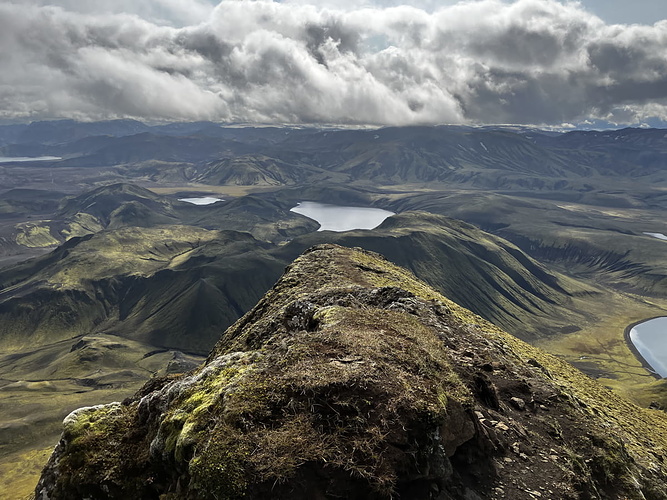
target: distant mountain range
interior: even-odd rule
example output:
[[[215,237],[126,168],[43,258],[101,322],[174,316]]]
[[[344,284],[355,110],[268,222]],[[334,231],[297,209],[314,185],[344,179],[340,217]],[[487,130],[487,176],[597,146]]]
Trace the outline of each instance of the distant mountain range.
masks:
[[[209,123],[155,126],[151,127],[132,121],[115,121],[90,124],[66,121],[34,123],[30,125],[0,127],[0,153],[9,156],[53,155],[64,159],[51,165],[65,167],[136,165],[134,176],[144,175],[153,167],[141,163],[159,161],[179,165],[183,179],[209,184],[278,185],[320,182],[368,182],[389,184],[436,181],[489,189],[591,190],[610,176],[637,179],[650,183],[663,182],[667,174],[667,132],[659,129],[627,129],[603,132],[572,132],[557,134],[528,129],[515,132],[499,129],[448,126],[387,128],[376,130],[327,130],[283,128],[228,128]]]

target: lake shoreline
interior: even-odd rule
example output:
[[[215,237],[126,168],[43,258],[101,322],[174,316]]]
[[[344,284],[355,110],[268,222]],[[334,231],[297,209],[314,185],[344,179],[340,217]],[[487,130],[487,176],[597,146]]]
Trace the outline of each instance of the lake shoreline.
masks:
[[[633,328],[645,322],[660,318],[667,317],[663,315],[646,318],[632,323],[624,328],[624,336],[625,342],[628,347],[642,365],[649,373],[651,375],[658,380],[662,380],[664,378],[655,371],[655,370],[642,355],[634,344],[630,336],[630,333]]]

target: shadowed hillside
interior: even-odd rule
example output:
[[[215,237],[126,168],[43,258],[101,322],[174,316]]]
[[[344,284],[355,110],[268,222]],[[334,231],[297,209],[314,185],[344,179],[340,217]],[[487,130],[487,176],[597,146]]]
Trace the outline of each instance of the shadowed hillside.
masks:
[[[242,314],[273,284],[284,264],[266,254],[266,246],[246,233],[210,231],[190,226],[171,225],[152,228],[130,227],[74,239],[46,256],[0,272],[0,343],[7,348],[33,347],[93,332],[110,332],[161,347],[206,352],[222,330]]]

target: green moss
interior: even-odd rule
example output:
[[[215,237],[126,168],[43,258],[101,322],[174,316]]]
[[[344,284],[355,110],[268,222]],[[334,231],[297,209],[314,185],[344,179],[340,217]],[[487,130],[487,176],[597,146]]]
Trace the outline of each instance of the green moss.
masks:
[[[128,461],[140,461],[141,453],[130,455],[123,453],[122,448],[124,437],[130,428],[135,413],[133,409],[123,406],[119,403],[113,403],[108,405],[86,408],[78,410],[65,419],[63,436],[67,443],[67,454],[62,458],[59,467],[65,479],[65,489],[69,475],[76,471],[82,482],[105,481],[117,482],[122,480],[133,486],[137,482],[137,478],[125,478],[123,472]]]
[[[317,330],[296,332],[263,345],[265,358],[261,369],[252,370],[252,376],[241,376],[225,394],[224,414],[212,417],[225,424],[224,431],[217,428],[214,433],[227,432],[235,436],[231,445],[229,439],[211,438],[215,448],[244,445],[255,450],[251,457],[243,460],[246,473],[256,479],[270,483],[284,481],[293,476],[302,463],[324,464],[372,484],[375,491],[389,494],[395,486],[395,469],[398,457],[387,458],[391,447],[386,440],[389,434],[418,425],[436,428],[447,420],[450,399],[468,407],[473,402],[470,392],[450,366],[446,349],[430,329],[412,315],[401,312],[369,307],[360,308],[332,305],[317,309],[313,318]],[[237,460],[244,454],[228,449],[220,449],[213,454]],[[201,475],[215,472],[198,458],[195,463]],[[333,295],[345,297],[348,289],[330,286],[325,290]],[[350,293],[359,292],[359,286],[349,288]],[[310,298],[303,293],[299,298],[306,301]],[[235,483],[230,478],[225,484]]]
[[[357,252],[351,255],[351,260],[361,266],[362,269],[372,272],[364,272],[364,279],[371,285],[376,287],[393,286],[408,291],[425,300],[437,300],[450,302],[428,285],[414,277],[411,273],[385,260],[380,260],[377,255],[368,253]]]
[[[344,308],[337,306],[327,306],[317,310],[313,317],[314,320],[322,324],[326,324],[330,325],[334,324],[340,320],[344,312]]]
[[[442,407],[442,409],[446,410],[449,397],[448,393],[445,391],[443,387],[439,386],[436,389],[437,393],[437,397],[438,401]]]
[[[236,434],[232,429],[218,429],[213,432],[194,458],[189,462],[189,472],[192,478],[192,485],[202,498],[214,498],[218,500],[235,500],[242,497],[248,485],[248,479],[246,471],[247,461],[251,450],[240,440],[233,439]]]
[[[200,431],[207,425],[221,403],[222,393],[247,370],[249,365],[245,363],[247,356],[230,362],[206,375],[198,378],[197,382],[185,389],[178,397],[172,405],[173,409],[167,412],[160,424],[158,433],[165,442],[161,453],[173,456],[176,461],[184,461],[190,458],[193,447],[201,440]]]
[[[77,440],[87,439],[91,434],[103,434],[109,431],[109,427],[114,425],[116,421],[116,417],[123,411],[120,403],[110,403],[112,404],[83,408],[75,411],[66,418],[63,423],[63,436],[73,444],[77,444]]]
[[[165,416],[160,425],[160,433],[165,437],[164,452],[168,454],[175,454],[177,444],[181,438],[181,432],[189,418],[188,413],[180,409],[178,409]],[[182,451],[180,449],[177,455],[182,455]]]

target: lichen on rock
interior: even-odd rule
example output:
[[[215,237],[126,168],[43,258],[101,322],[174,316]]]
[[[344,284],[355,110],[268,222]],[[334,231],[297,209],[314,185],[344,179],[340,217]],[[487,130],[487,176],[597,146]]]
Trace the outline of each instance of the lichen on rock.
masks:
[[[66,419],[63,435],[37,487],[38,499],[100,498],[223,499],[400,498],[404,499],[527,498],[666,498],[664,465],[667,422],[662,412],[642,410],[618,398],[566,364],[510,336],[443,297],[410,274],[370,252],[324,244],[310,250],[292,264],[281,279],[254,308],[225,332],[204,365],[188,374],[152,380],[137,395],[121,403],[79,410]]]

